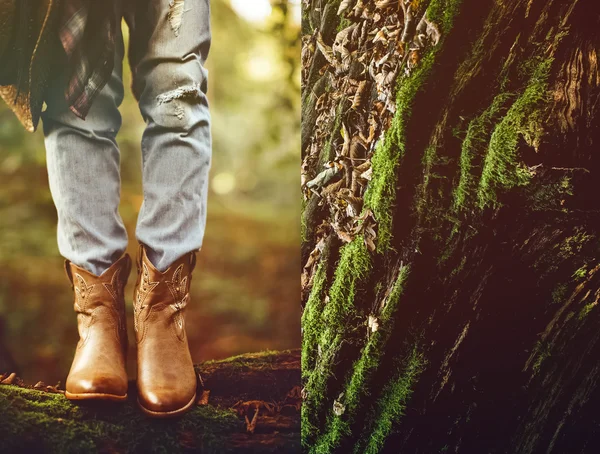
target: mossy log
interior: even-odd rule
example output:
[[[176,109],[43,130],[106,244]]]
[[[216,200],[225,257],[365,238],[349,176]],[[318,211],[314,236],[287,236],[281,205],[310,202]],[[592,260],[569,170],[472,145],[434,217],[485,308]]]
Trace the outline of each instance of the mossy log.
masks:
[[[322,171],[323,156],[347,172],[321,189],[304,185],[305,205],[303,242],[303,379],[302,436],[304,448],[310,453],[567,453],[599,453],[600,395],[600,158],[600,3],[593,0],[429,0],[392,2],[368,0],[313,2],[304,31],[304,90],[310,93],[319,76],[329,78],[328,91],[315,101],[315,125],[304,125],[303,170],[307,181]],[[420,47],[421,36],[401,40],[408,7],[440,33]],[[359,180],[365,190],[352,188],[347,177],[360,162],[351,153],[356,136],[364,142],[371,173]],[[336,23],[328,19],[334,35],[321,33],[323,26],[316,18],[325,2],[340,10]],[[381,82],[393,74],[394,109],[382,109]],[[352,61],[365,67],[352,74]],[[348,42],[346,32],[365,43]],[[378,86],[358,97],[361,87]],[[390,60],[399,62],[387,72]]]
[[[300,351],[289,351],[246,354],[223,360],[202,363],[196,366],[199,377],[199,404],[184,416],[173,419],[149,419],[137,408],[135,382],[130,383],[127,403],[95,402],[73,404],[52,386],[45,391],[40,383],[34,389],[15,379],[14,384],[0,384],[0,452],[53,453],[167,453],[190,452],[215,453],[287,453],[300,452],[299,424],[300,416]]]

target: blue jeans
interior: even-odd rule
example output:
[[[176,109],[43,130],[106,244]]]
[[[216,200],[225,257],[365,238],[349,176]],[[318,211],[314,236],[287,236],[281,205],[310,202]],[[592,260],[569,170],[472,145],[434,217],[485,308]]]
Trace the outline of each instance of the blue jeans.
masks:
[[[209,168],[211,160],[210,116],[206,94],[208,74],[203,65],[210,45],[209,0],[187,1],[182,12],[181,21],[175,28],[170,15],[171,0],[142,1],[129,17],[130,37],[130,61],[133,77],[133,90],[146,125],[141,144],[142,151],[143,201],[136,225],[136,239],[147,246],[149,259],[159,271],[164,271],[181,255],[201,248],[205,227]],[[65,258],[99,276],[124,254],[129,239],[118,211],[120,197],[120,153],[115,139],[122,122],[118,108],[124,96],[122,76],[124,45],[121,35],[118,40],[115,65],[112,77],[94,102],[88,116],[83,121],[70,111],[63,97],[66,77],[59,77],[51,90],[43,120],[50,190],[58,213],[57,239],[59,251]]]

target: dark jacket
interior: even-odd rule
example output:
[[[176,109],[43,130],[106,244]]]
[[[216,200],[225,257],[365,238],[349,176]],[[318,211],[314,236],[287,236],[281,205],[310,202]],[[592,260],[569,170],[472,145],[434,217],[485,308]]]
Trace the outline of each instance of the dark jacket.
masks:
[[[28,131],[34,131],[38,124],[43,105],[44,96],[59,61],[65,56],[58,35],[59,13],[62,0],[0,0],[0,94]]]

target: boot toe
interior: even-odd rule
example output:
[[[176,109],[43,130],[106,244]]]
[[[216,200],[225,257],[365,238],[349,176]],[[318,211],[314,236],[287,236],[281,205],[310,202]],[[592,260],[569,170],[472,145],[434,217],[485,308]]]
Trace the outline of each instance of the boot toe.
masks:
[[[84,398],[89,395],[106,396],[111,396],[125,398],[127,394],[127,383],[123,381],[121,377],[106,375],[107,376],[85,377],[74,377],[68,380],[66,388],[67,397],[80,398]]]
[[[171,388],[160,388],[139,393],[139,404],[146,413],[156,416],[167,416],[180,414],[189,409],[194,403],[196,395],[196,389],[190,389],[186,392]]]

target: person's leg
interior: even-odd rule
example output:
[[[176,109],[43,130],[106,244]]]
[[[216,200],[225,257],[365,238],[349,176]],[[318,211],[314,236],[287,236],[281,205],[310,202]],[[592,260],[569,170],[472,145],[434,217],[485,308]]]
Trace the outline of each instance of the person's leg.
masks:
[[[134,92],[138,98],[141,112],[147,124],[142,140],[144,200],[139,214],[136,232],[137,241],[147,246],[148,257],[158,271],[164,271],[185,253],[198,250],[201,246],[205,228],[208,179],[211,157],[210,117],[206,94],[207,86],[207,72],[203,65],[210,45],[209,1],[154,0],[138,2],[131,38],[131,60],[134,77]]]
[[[46,111],[42,115],[50,190],[57,210],[58,218],[57,236],[59,252],[72,263],[98,276],[123,255],[127,244],[127,234],[118,211],[120,196],[120,153],[115,139],[121,125],[121,118],[118,108],[123,99],[122,64],[124,50],[121,36],[117,41],[114,71],[111,78],[95,100],[86,119],[82,120],[69,110],[64,97],[67,74],[57,78],[51,89]]]
[[[91,399],[123,401],[127,398],[128,379],[126,369],[127,335],[125,319],[124,289],[131,269],[131,258],[124,253],[127,243],[127,235],[118,211],[120,195],[120,156],[115,137],[122,123],[118,108],[123,98],[122,69],[123,43],[120,35],[117,43],[115,68],[111,78],[93,103],[85,121],[70,111],[64,99],[67,74],[63,74],[52,87],[51,96],[47,101],[47,109],[43,116],[49,183],[58,214],[58,244],[60,253],[65,257],[65,270],[74,290],[74,304],[80,337],[65,385],[65,396],[70,400]]]
[[[190,282],[195,263],[195,254],[201,245],[205,227],[208,174],[211,156],[210,119],[206,95],[207,73],[203,66],[210,45],[209,0],[139,0],[133,18],[129,20],[131,31],[131,64],[134,76],[134,92],[147,125],[142,142],[144,199],[138,220],[136,235],[141,244],[138,265],[138,275],[134,296],[134,326],[136,330],[138,367],[137,384],[139,405],[146,414],[156,417],[176,416],[194,405],[196,394],[196,377],[185,330],[185,308],[189,301]]]

